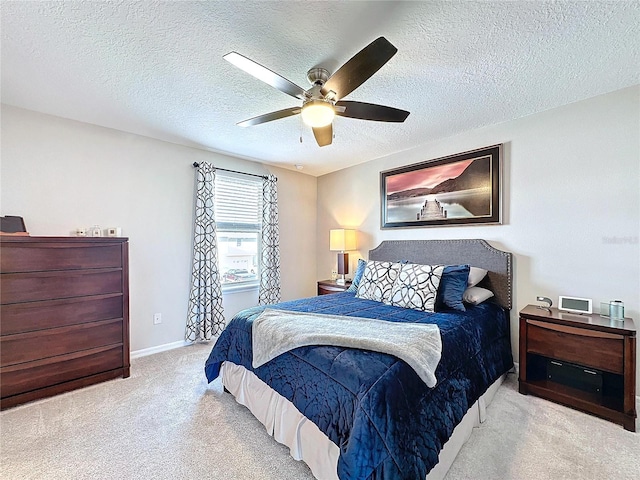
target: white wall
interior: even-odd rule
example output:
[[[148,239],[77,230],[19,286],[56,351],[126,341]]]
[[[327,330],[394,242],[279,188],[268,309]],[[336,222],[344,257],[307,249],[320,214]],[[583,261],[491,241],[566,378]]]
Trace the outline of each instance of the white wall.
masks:
[[[101,227],[120,226],[130,242],[130,305],[131,349],[135,351],[180,341],[184,336],[190,278],[194,175],[193,162],[209,161],[219,167],[260,174],[272,173],[278,176],[282,288],[283,300],[315,295],[316,179],[307,175],[218,154],[3,105],[2,109],[1,184],[0,208],[2,215],[19,215],[24,217],[28,229],[32,235],[69,235],[78,227],[89,227],[98,223]],[[227,319],[240,309],[257,304],[256,290],[224,296],[223,302]],[[163,324],[153,325],[153,312],[162,312]]]
[[[512,344],[516,356],[518,344],[517,312],[540,295],[551,297],[557,303],[558,294],[590,298],[599,309],[599,302],[620,299],[625,302],[625,313],[640,323],[640,88],[633,87],[513,121],[471,131],[323,176],[318,178],[318,276],[327,279],[335,265],[335,255],[328,250],[329,230],[343,225],[360,230],[359,255],[366,257],[367,251],[387,239],[429,239],[484,238],[497,247],[514,253],[515,302],[512,312]],[[504,220],[502,225],[486,226],[459,226],[380,230],[380,171],[500,143],[504,143],[503,183]]]

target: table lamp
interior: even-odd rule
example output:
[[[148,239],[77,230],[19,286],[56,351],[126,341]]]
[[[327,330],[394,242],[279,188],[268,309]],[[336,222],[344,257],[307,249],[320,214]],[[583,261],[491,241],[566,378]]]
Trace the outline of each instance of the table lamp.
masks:
[[[339,252],[337,255],[337,272],[340,276],[335,282],[340,285],[345,285],[345,274],[349,274],[349,262],[347,250],[356,250],[356,230],[344,229],[332,229],[330,232],[330,250]]]

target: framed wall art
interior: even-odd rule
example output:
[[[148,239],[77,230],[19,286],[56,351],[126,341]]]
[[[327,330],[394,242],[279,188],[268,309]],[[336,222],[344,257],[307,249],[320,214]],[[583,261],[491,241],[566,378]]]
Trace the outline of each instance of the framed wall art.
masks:
[[[440,158],[381,172],[381,228],[440,226],[466,224],[501,224],[501,180],[502,144]]]

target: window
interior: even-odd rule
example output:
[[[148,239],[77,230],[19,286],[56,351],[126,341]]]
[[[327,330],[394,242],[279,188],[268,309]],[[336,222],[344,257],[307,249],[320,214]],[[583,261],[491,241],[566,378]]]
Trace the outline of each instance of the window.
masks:
[[[215,179],[215,198],[214,207],[217,230],[218,248],[218,254],[222,289],[226,290],[233,286],[258,286],[260,277],[259,272],[261,244],[262,204],[262,179],[225,173],[217,171]]]

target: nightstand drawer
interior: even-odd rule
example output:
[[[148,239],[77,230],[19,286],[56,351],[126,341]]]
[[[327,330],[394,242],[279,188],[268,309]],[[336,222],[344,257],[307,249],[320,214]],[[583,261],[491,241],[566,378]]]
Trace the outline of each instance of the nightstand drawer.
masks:
[[[342,287],[335,287],[331,286],[319,285],[318,288],[318,295],[322,295],[334,293],[344,292],[346,288]]]
[[[345,284],[339,284],[334,280],[322,280],[317,282],[317,295],[324,295],[343,292],[347,290],[351,285],[351,281],[346,281]]]
[[[624,349],[623,336],[604,332],[594,331],[532,320],[527,320],[527,352],[536,354],[614,373],[624,373]]]

